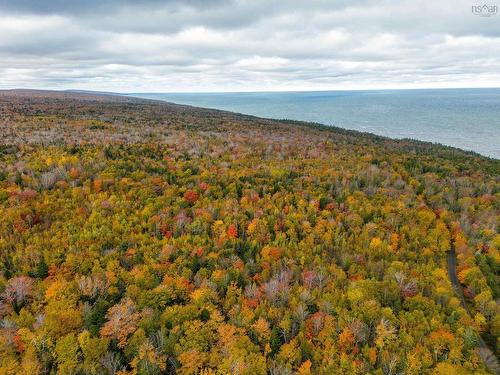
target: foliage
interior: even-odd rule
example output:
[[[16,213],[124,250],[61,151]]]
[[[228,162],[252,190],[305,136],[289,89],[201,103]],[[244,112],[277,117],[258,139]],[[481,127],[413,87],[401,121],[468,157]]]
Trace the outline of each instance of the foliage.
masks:
[[[238,374],[323,374],[466,373],[486,371],[475,349],[480,334],[495,344],[500,334],[498,269],[500,238],[497,232],[500,162],[452,149],[409,141],[399,141],[312,125],[258,119],[219,112],[124,98],[86,96],[28,95],[0,94],[2,146],[0,154],[0,373],[87,374],[233,373]],[[458,273],[472,316],[462,307],[447,276],[447,253],[453,245],[457,253]]]

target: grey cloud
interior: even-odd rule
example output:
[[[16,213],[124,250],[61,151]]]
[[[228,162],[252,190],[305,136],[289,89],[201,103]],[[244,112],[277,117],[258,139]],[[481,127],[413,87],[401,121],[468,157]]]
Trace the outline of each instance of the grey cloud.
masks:
[[[98,14],[103,11],[109,11],[111,12],[124,7],[139,8],[152,8],[162,6],[178,7],[182,6],[197,7],[203,7],[207,5],[219,5],[226,0],[213,0],[209,1],[199,0],[143,0],[139,1],[133,0],[76,0],[72,1],[64,0],[17,0],[13,1],[7,0],[0,0],[0,9],[17,13],[40,14],[70,14],[79,15],[83,13],[93,13]]]
[[[472,15],[468,0],[434,2],[421,0],[400,2],[367,0],[354,3],[350,1],[295,0],[285,1],[244,0],[190,1],[65,1],[10,1],[0,0],[0,87],[81,88],[122,91],[237,90],[365,87],[391,85],[471,84],[500,84],[500,28],[499,17],[483,18]]]

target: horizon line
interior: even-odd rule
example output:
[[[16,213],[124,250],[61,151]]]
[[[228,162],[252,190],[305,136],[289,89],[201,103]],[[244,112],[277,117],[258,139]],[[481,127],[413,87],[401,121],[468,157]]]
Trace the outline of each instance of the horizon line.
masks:
[[[96,94],[121,95],[146,94],[229,94],[252,93],[289,93],[312,92],[339,92],[362,91],[401,91],[436,90],[457,90],[468,89],[472,90],[489,89],[500,89],[500,86],[469,87],[419,87],[397,88],[374,88],[330,89],[308,89],[286,90],[264,90],[218,91],[121,91],[96,90],[72,88],[64,89],[40,88],[24,88],[20,87],[8,88],[0,88],[0,91],[16,91],[14,90],[39,91],[66,92],[92,93]]]

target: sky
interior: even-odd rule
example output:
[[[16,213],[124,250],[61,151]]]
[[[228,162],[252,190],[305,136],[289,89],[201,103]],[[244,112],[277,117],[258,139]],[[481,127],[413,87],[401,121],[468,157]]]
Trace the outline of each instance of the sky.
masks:
[[[0,88],[79,89],[121,92],[181,92],[268,91],[465,87],[500,87],[500,14],[492,14],[488,17],[473,14],[474,0],[404,1],[266,0],[183,0],[151,0],[145,1],[123,0],[0,0]],[[500,6],[499,0],[485,4]]]

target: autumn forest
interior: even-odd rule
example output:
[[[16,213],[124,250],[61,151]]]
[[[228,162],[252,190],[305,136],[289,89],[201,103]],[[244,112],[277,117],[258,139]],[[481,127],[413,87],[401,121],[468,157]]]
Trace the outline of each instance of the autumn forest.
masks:
[[[500,161],[448,147],[409,140],[395,140],[321,125],[283,120],[269,120],[225,112],[125,97],[17,90],[0,92],[0,374],[280,374],[487,374],[499,371],[497,358],[500,347],[499,286],[500,238],[499,232]]]

